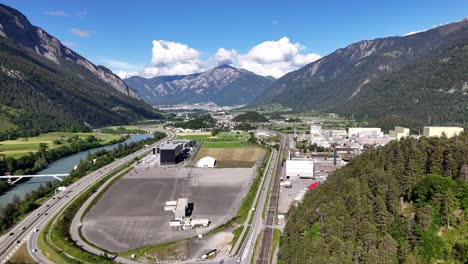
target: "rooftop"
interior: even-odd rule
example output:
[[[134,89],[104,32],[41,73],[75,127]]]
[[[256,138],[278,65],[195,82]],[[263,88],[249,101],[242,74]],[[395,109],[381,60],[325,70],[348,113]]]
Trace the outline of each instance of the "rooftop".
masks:
[[[164,150],[175,150],[179,145],[180,144],[168,143],[170,144],[166,144],[160,147],[162,148],[159,149]]]

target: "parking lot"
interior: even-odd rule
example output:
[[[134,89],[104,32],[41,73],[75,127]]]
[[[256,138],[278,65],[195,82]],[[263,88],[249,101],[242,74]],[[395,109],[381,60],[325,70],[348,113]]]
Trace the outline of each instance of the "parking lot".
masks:
[[[183,168],[175,167],[156,167],[152,168],[140,167],[126,175],[110,188],[84,218],[82,231],[87,240],[98,246],[114,252],[120,252],[147,245],[154,245],[196,236],[200,232],[205,233],[228,220],[234,216],[254,176],[255,168],[210,169],[206,168]],[[173,212],[164,211],[165,201],[188,197],[190,202],[195,204],[191,218],[198,219],[207,218],[212,222],[208,228],[188,230],[178,230],[169,227],[169,222],[173,217]]]

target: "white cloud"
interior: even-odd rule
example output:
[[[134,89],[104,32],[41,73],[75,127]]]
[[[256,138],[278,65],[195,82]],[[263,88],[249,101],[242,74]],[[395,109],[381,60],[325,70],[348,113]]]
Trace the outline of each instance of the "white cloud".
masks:
[[[126,77],[134,75],[138,75],[146,77],[152,77],[166,75],[185,75],[200,72],[219,65],[227,64],[246,69],[260,75],[278,78],[289,72],[297,69],[320,58],[320,55],[313,53],[304,53],[305,47],[298,43],[291,43],[287,37],[283,37],[277,41],[265,41],[253,47],[245,54],[241,54],[234,49],[228,50],[224,48],[217,49],[217,52],[203,61],[200,58],[201,52],[184,44],[180,43],[163,40],[154,40],[153,43],[151,64],[143,69],[133,68],[128,68],[124,62],[118,63],[107,64],[111,68],[117,71],[118,75]]]
[[[139,65],[131,64],[127,62],[119,60],[112,59],[105,57],[99,57],[98,60],[99,63],[109,68],[115,68],[123,70],[132,71],[138,71],[143,70],[143,67]]]
[[[238,57],[238,65],[257,74],[266,76],[270,75],[276,78],[280,77],[287,73],[314,61],[321,58],[320,55],[313,53],[303,54],[299,53],[306,48],[298,43],[291,43],[288,37],[284,37],[277,41],[266,41],[255,46],[246,54]]]
[[[75,28],[70,28],[69,31],[74,35],[80,37],[89,37],[95,33],[94,31],[81,29]]]
[[[192,63],[197,61],[200,54],[200,52],[183,44],[175,42],[168,41],[162,40],[153,40],[152,57],[152,65],[159,67],[160,66],[167,66],[175,64],[184,63]]]
[[[227,50],[223,48],[219,48],[215,55],[215,58],[217,65],[233,64],[236,59],[238,56],[239,55],[237,51],[233,49],[231,50]]]
[[[140,72],[135,71],[131,72],[133,71],[129,71],[119,70],[121,71],[117,71],[116,75],[120,77],[122,79],[123,79],[133,76],[141,75]]]
[[[68,14],[63,10],[58,10],[56,11],[44,11],[43,14],[53,16],[68,16]]]
[[[199,72],[204,70],[204,63],[199,59],[200,53],[199,51],[181,43],[162,40],[154,40],[153,43],[151,65],[140,72],[139,74],[146,77],[151,77],[165,75],[184,75]]]

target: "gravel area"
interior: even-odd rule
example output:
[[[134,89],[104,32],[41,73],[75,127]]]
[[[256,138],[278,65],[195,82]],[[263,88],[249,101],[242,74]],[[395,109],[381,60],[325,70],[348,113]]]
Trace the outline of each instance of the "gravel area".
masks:
[[[98,246],[114,252],[120,252],[148,245],[153,245],[175,241],[196,236],[199,233],[204,233],[224,223],[234,216],[254,176],[255,168],[212,169],[202,168],[182,168],[175,166],[171,167],[140,167],[126,175],[110,188],[84,218],[82,230],[83,234],[89,241]],[[173,217],[173,213],[164,211],[165,201],[188,197],[190,202],[195,204],[191,217],[196,219],[207,218],[212,222],[208,228],[188,230],[179,230],[169,227],[169,222]]]

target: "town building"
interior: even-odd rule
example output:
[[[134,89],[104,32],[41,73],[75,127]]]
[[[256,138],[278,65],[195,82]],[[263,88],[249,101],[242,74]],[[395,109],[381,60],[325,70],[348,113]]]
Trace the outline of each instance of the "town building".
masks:
[[[349,138],[354,137],[379,137],[383,135],[381,128],[367,128],[355,127],[352,127],[348,128],[348,136]]]
[[[322,133],[326,140],[331,141],[329,140],[343,139],[347,137],[347,133],[346,130],[323,130]]]
[[[402,138],[407,137],[410,135],[410,130],[409,128],[399,127],[401,126],[396,126],[394,130],[390,130],[389,132],[389,136],[398,140]]]
[[[459,134],[463,132],[465,128],[459,127],[451,127],[431,126],[425,126],[423,129],[423,135],[426,137],[441,137],[444,133],[447,138],[450,138]]]

